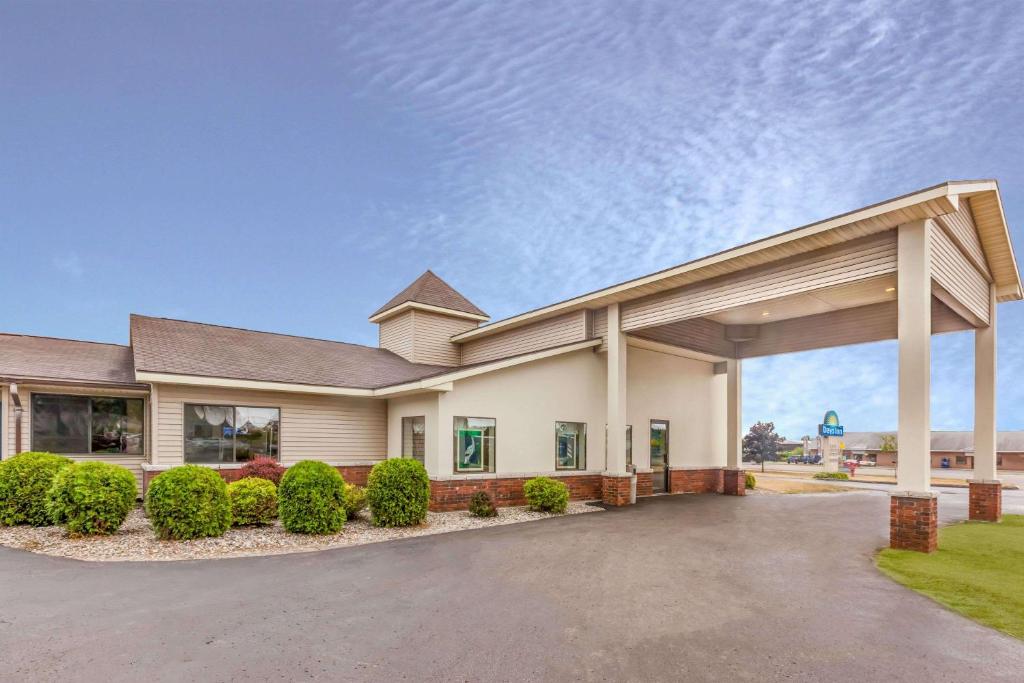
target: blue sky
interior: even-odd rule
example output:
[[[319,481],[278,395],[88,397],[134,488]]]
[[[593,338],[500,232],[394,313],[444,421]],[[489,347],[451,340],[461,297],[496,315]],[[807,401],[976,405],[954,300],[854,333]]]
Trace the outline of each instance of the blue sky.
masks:
[[[0,285],[4,331],[126,343],[129,311],[373,344],[369,313],[429,266],[496,319],[948,179],[998,177],[1015,241],[1024,225],[1024,3],[960,3],[833,0],[829,2],[375,2],[332,3],[94,3],[0,2]],[[772,418],[787,437],[810,432],[828,407],[852,430],[895,428],[895,342],[760,359],[745,363],[745,422]],[[933,426],[940,430],[972,427],[972,336],[962,332],[933,339]],[[1012,340],[1024,333],[1024,303],[1000,306],[1000,429],[1024,429],[1024,352]]]

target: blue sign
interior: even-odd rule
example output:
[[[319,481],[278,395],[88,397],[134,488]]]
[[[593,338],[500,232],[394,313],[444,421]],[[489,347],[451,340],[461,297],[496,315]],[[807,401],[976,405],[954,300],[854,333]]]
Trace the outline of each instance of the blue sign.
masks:
[[[822,436],[844,436],[844,427],[840,425],[837,413],[832,410],[828,410],[823,419],[823,423],[819,425],[819,434]]]

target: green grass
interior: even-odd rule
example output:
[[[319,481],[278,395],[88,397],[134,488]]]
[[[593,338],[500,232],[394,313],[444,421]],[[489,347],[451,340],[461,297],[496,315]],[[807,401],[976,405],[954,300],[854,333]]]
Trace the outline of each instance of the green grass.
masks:
[[[930,555],[909,551],[885,549],[877,555],[877,567],[898,582],[974,620],[1015,637],[1024,639],[1024,515],[1006,515],[1000,523],[967,522],[939,529],[939,550]]]

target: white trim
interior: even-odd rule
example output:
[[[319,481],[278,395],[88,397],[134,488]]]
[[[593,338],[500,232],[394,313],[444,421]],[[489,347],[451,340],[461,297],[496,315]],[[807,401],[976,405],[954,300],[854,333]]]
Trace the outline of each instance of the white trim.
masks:
[[[482,322],[488,321],[490,317],[458,310],[411,301],[406,301],[396,306],[381,312],[369,318],[369,322],[379,323],[386,319],[410,309],[414,309]]]
[[[237,379],[161,373],[136,370],[136,379],[141,382],[196,386],[207,386],[298,393],[305,393],[350,396],[360,396],[371,397],[375,394],[373,389],[362,389],[303,384],[253,380],[241,380]]]
[[[0,461],[7,459],[8,443],[11,437],[9,433],[11,426],[11,422],[9,418],[8,395],[8,388],[6,384],[0,385]]]
[[[690,359],[712,363],[724,362],[727,358],[701,352],[664,343],[648,340],[627,335],[627,346]]]
[[[952,181],[936,186],[771,236],[668,269],[511,317],[452,336],[450,341],[461,342],[489,335],[503,329],[536,319],[551,317],[564,310],[578,308],[589,303],[599,307],[598,300],[625,294],[631,290],[716,264],[742,257],[763,250],[810,237],[850,224],[932,201],[939,201],[945,204],[945,214],[955,211],[958,205],[957,195],[999,190],[994,181]]]
[[[144,462],[140,463],[140,466],[143,471],[154,471],[161,472],[188,464],[206,467],[213,469],[224,470],[241,469],[246,463],[188,463],[184,462],[173,464],[155,464]],[[341,461],[319,461],[333,467],[355,467],[372,466],[386,459],[386,457],[379,460]],[[278,462],[277,464],[285,468],[289,468],[300,461],[295,462]]]

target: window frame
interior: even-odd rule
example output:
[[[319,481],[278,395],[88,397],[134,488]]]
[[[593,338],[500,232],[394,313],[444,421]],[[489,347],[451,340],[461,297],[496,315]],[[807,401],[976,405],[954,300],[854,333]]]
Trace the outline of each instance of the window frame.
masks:
[[[37,437],[35,424],[37,413],[35,401],[39,397],[76,398],[86,400],[88,407],[86,442],[88,446],[84,452],[74,451],[48,451],[67,456],[93,456],[110,459],[135,457],[144,458],[148,455],[147,442],[148,430],[147,426],[148,408],[148,400],[146,396],[113,394],[66,393],[47,391],[29,393],[29,443],[33,451],[38,449]],[[138,452],[123,451],[113,452],[93,450],[94,400],[122,400],[126,402],[126,417],[128,416],[127,401],[140,401],[141,407],[139,442],[140,446]]]
[[[272,457],[276,462],[281,463],[281,442],[282,432],[281,427],[283,410],[278,406],[262,406],[241,404],[209,403],[194,403],[182,402],[182,463],[187,464],[208,465],[243,464],[249,461],[237,461],[237,432],[232,437],[232,460],[224,462],[189,461],[187,449],[188,438],[185,419],[186,411],[191,407],[199,407],[230,408],[233,412],[233,423],[237,423],[238,416],[237,412],[239,408],[245,408],[261,410],[277,410],[277,425],[276,456],[259,456],[263,457]],[[237,429],[237,424],[233,424],[233,428]]]
[[[496,472],[497,446],[497,419],[492,417],[461,415],[452,415],[453,470],[453,474],[487,474]],[[490,427],[493,431],[490,462],[485,462],[481,453],[481,469],[459,469],[459,454],[458,429],[455,422],[461,418],[467,421],[467,427],[469,420],[490,420],[494,424]]]
[[[567,420],[555,420],[555,450],[554,454],[555,462],[555,471],[586,471],[587,443],[587,423]],[[575,465],[568,467],[559,465],[558,453],[559,443],[559,426],[564,424],[571,425],[575,425],[582,427],[582,431],[576,432],[577,440],[577,448],[575,460]],[[580,447],[582,440],[582,450]]]
[[[653,427],[655,423],[661,423],[665,425],[664,462],[664,466],[668,469],[670,465],[670,421],[666,419],[660,419],[654,418],[649,420],[649,435],[648,444],[649,452],[648,463],[652,468],[653,458],[651,457],[650,436],[654,431]]]
[[[422,464],[426,464],[426,415],[410,415],[401,417],[401,430],[400,457],[406,459],[412,459],[416,460]],[[406,433],[405,435],[406,424],[410,424],[410,430],[414,429],[415,420],[421,421],[423,426],[423,432],[424,438],[422,459],[417,459],[414,453],[407,455],[405,451]],[[413,447],[416,440],[412,439]],[[412,432],[413,437],[416,432]]]

